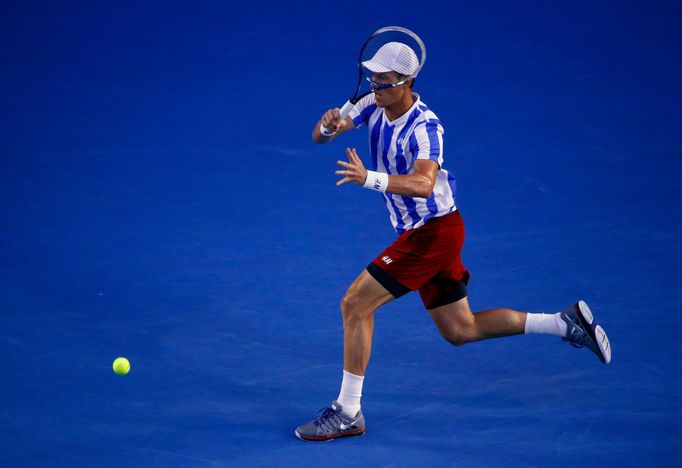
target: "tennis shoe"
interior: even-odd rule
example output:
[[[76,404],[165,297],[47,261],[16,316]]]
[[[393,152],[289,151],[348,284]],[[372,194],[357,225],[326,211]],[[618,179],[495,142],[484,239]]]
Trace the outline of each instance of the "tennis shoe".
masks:
[[[573,346],[579,348],[586,347],[596,354],[602,363],[607,364],[611,362],[611,349],[608,337],[603,329],[596,321],[590,309],[586,303],[582,300],[561,313],[560,317],[567,323],[567,336],[561,340],[567,341]]]
[[[340,437],[357,436],[362,436],[365,432],[365,419],[360,409],[353,419],[342,413],[342,407],[338,402],[334,401],[330,407],[320,410],[316,419],[304,425],[300,426],[295,430],[295,434],[299,439],[307,441],[329,441]]]

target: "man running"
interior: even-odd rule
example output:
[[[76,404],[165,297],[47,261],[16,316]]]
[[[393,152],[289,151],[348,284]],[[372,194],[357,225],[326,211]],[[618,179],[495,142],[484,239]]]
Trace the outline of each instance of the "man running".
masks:
[[[311,442],[365,434],[365,421],[360,404],[364,377],[371,350],[375,309],[412,291],[418,291],[425,306],[443,337],[455,346],[486,339],[528,333],[556,335],[577,347],[588,347],[604,364],[611,361],[611,350],[606,333],[597,323],[587,304],[581,301],[558,314],[534,314],[502,308],[471,313],[467,298],[469,273],[462,262],[461,253],[465,235],[464,223],[455,203],[456,186],[454,176],[443,167],[443,128],[438,118],[412,89],[414,79],[404,84],[393,88],[377,89],[359,101],[346,119],[340,119],[339,109],[329,109],[315,126],[312,137],[315,143],[327,143],[350,129],[367,126],[370,134],[370,152],[373,170],[366,170],[355,149],[346,148],[347,162],[338,160],[339,185],[350,183],[383,193],[392,223],[399,236],[396,241],[376,257],[348,288],[341,302],[344,331],[344,364],[342,384],[338,398],[315,419],[295,430],[296,437]],[[400,83],[407,71],[390,68],[396,61],[391,54],[415,54],[406,44],[401,47],[382,48],[369,60],[361,64],[372,73],[372,81],[383,84]]]

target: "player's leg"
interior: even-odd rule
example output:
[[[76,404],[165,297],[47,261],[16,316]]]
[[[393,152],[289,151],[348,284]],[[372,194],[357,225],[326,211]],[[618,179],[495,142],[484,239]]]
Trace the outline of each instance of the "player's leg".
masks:
[[[560,313],[552,314],[543,314],[520,312],[505,308],[492,309],[474,313],[470,310],[467,298],[465,297],[457,301],[430,309],[430,314],[443,337],[455,346],[486,339],[520,334],[537,333],[559,336],[577,347],[586,347],[596,354],[602,363],[609,363],[611,359],[610,342],[603,328],[595,321],[592,313],[585,302],[581,301]]]
[[[515,335],[524,333],[526,317],[526,313],[504,308],[481,311],[475,314],[471,312],[466,296],[458,301],[443,305],[429,310],[430,315],[443,337],[455,346],[460,346],[464,344],[485,339]]]
[[[462,263],[461,252],[464,241],[464,225],[457,212],[430,223],[432,228],[426,225],[424,230],[430,250],[421,256],[438,264],[437,274],[431,274],[428,280],[419,286],[419,292],[426,307],[443,336],[450,342],[457,346],[484,339],[528,333],[539,333],[559,336],[577,347],[587,347],[597,355],[601,362],[608,363],[611,358],[610,342],[603,329],[595,320],[587,304],[581,301],[561,313],[551,314],[541,314],[520,312],[506,308],[493,309],[472,313],[467,300],[467,286],[469,273]]]
[[[338,398],[313,421],[296,429],[295,434],[301,439],[309,441],[324,441],[336,438],[364,434],[365,430],[365,423],[360,404],[365,371],[371,354],[371,349],[375,310],[395,297],[365,269],[353,282],[346,292],[340,303],[344,329],[344,367],[342,384]]]
[[[363,376],[370,356],[374,321],[374,312],[378,307],[391,301],[395,297],[389,292],[365,269],[351,284],[341,301],[341,308],[344,330],[344,370],[354,375]]]

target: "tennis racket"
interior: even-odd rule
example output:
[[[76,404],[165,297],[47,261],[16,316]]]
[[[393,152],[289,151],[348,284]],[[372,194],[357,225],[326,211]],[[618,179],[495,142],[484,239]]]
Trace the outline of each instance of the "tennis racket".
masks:
[[[364,44],[360,51],[358,62],[358,82],[353,97],[348,100],[340,110],[340,118],[344,119],[359,100],[374,91],[401,86],[418,75],[426,60],[426,49],[424,44],[417,34],[408,29],[396,26],[388,26],[375,31]],[[368,82],[371,89],[361,94],[361,88],[364,81]],[[381,82],[376,81],[377,72],[383,75]],[[391,78],[390,83],[385,82],[386,75]]]

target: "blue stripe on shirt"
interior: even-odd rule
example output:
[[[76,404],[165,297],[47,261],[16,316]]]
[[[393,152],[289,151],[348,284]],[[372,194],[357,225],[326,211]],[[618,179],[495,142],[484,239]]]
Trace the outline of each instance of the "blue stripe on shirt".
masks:
[[[383,134],[382,157],[382,161],[386,170],[386,174],[391,174],[390,168],[390,164],[388,158],[388,152],[390,148],[394,127],[389,125],[384,125],[383,118],[377,124],[383,126]]]
[[[419,150],[419,145],[416,139],[416,131],[413,131],[410,136],[409,141],[409,148],[413,156],[413,160],[416,160]],[[422,124],[418,124],[417,126],[418,126]]]
[[[381,124],[381,119],[378,119],[374,126],[371,130],[370,147],[373,170],[377,172],[378,166],[378,147],[380,134]]]
[[[438,212],[438,208],[437,203],[435,200],[435,195],[433,192],[430,197],[427,199],[426,203],[427,207],[429,210],[429,214],[428,214],[424,217],[424,221],[426,222],[435,216]]]
[[[448,172],[448,183],[451,189],[452,193],[452,197],[453,201],[456,200],[456,179],[454,175]]]
[[[428,122],[425,126],[430,145],[429,159],[433,160],[439,163],[439,159],[441,151],[441,148],[438,136],[438,125],[432,122]]]
[[[354,126],[357,127],[361,126],[363,124],[367,124],[372,113],[376,110],[377,106],[376,104],[371,104],[362,110],[353,120]]]

